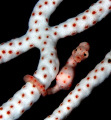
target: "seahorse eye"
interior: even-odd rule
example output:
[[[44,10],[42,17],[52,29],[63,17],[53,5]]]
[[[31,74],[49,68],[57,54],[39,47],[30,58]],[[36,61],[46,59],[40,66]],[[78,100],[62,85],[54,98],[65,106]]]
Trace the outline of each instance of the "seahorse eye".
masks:
[[[85,52],[84,55],[85,56],[86,56]]]
[[[74,50],[77,51],[77,49]]]

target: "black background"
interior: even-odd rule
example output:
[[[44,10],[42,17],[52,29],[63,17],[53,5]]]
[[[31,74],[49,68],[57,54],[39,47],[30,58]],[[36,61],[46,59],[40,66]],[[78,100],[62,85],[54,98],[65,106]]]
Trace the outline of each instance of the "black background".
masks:
[[[76,70],[76,74],[73,85],[69,91],[61,91],[58,93],[50,96],[42,97],[32,106],[30,110],[26,111],[19,119],[20,120],[30,119],[39,120],[43,120],[47,116],[53,112],[55,108],[57,108],[64,98],[74,87],[80,80],[86,76],[89,71],[93,69],[96,65],[98,63],[103,59],[106,53],[110,51],[111,47],[110,34],[111,36],[111,13],[104,19],[98,23],[94,26],[83,32],[74,36],[70,36],[66,38],[58,40],[57,47],[58,56],[60,60],[60,68],[63,66],[71,54],[72,50],[81,42],[85,41],[89,43],[91,47],[88,59],[82,62],[77,66]],[[40,55],[39,49],[35,48],[29,51],[10,61],[6,63],[0,65],[0,105],[7,101],[17,91],[25,84],[23,80],[23,76],[27,74],[33,75],[34,72],[37,68],[38,63]],[[38,0],[21,0],[17,1],[13,0],[7,0],[0,2],[0,27],[1,31],[0,36],[0,43],[5,42],[12,39],[12,38],[19,37],[25,34],[28,28],[28,21],[34,6]],[[111,106],[110,88],[111,84],[111,76],[92,91],[91,95],[81,102],[80,106],[73,110],[71,114],[68,116],[67,120],[78,119],[78,120],[83,119],[88,120],[92,118],[96,120],[105,117],[105,119],[110,118],[109,110]],[[57,9],[51,16],[49,21],[49,25],[52,26],[56,25],[68,19],[69,18],[73,17],[87,9],[93,3],[98,0],[64,0]]]

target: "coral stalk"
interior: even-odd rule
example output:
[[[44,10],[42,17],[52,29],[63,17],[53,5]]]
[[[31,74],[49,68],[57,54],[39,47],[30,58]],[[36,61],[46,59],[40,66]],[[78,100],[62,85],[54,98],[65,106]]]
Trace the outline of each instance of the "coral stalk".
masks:
[[[29,82],[27,82],[26,85],[23,86],[20,90],[16,92],[12,98],[11,98],[5,103],[0,107],[0,120],[13,120],[17,119],[27,110],[39,99],[40,95],[40,94],[36,87],[34,86]]]

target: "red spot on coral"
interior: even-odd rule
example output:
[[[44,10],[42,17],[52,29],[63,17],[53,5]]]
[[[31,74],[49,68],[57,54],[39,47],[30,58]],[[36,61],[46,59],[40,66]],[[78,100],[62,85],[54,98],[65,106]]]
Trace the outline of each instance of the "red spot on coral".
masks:
[[[10,50],[10,51],[7,52],[10,54],[14,53]]]
[[[26,41],[29,40],[29,37],[26,37]],[[21,45],[21,42],[20,43]]]
[[[79,86],[79,82],[78,84],[75,86]]]
[[[34,91],[31,91],[31,94],[34,94]]]
[[[103,11],[102,7],[101,9],[100,7],[99,11]]]
[[[36,14],[33,12],[32,15],[33,16]]]
[[[38,32],[38,29],[36,27],[35,31]]]
[[[24,84],[23,88],[27,87],[25,86]]]
[[[41,6],[43,5],[39,5],[39,8],[43,7]]]
[[[44,40],[44,44],[47,44],[46,40],[45,42]]]
[[[78,91],[81,91],[81,89],[78,89]]]
[[[69,94],[71,95],[72,94],[72,90]]]
[[[45,28],[46,32],[48,29],[49,28]]]
[[[42,70],[45,70],[45,67],[42,67]]]
[[[10,104],[10,108],[13,108],[15,106],[11,105]]]
[[[98,78],[96,77],[98,76],[94,76],[94,79]]]
[[[11,42],[8,44],[11,46],[14,44]]]
[[[3,107],[0,107],[0,110],[3,110]]]
[[[96,11],[93,11],[92,13],[93,15],[96,14]]]
[[[56,67],[54,67],[54,70],[56,70]]]
[[[7,111],[7,114],[10,115],[12,113],[9,111]]]
[[[30,107],[33,103],[32,101],[30,104]]]
[[[69,102],[71,102],[70,98],[68,101]]]
[[[47,38],[49,38],[48,34],[46,37]]]
[[[52,63],[52,60],[50,60],[49,63]]]
[[[75,20],[78,21],[78,18],[76,16]]]
[[[72,34],[70,35],[75,35],[76,33],[77,32],[72,32]]]
[[[52,56],[55,54],[51,53],[51,57]]]
[[[44,51],[44,48],[42,48],[42,51]]]
[[[57,35],[57,32],[54,32],[54,35]]]
[[[48,76],[45,74],[44,77],[45,78]]]
[[[84,11],[87,12],[89,12],[89,10]]]
[[[99,1],[99,3],[102,3],[102,1]]]
[[[19,99],[18,104],[21,104],[21,100],[20,101]]]
[[[76,95],[75,98],[78,98],[80,96]]]
[[[22,45],[22,42],[17,43],[20,45]]]
[[[26,95],[23,93],[22,96],[23,97]]]
[[[89,87],[89,84],[85,85],[88,87]]]
[[[84,20],[88,17],[85,16],[83,16],[82,19]]]
[[[13,99],[11,98],[8,100],[11,101]]]
[[[61,113],[60,109],[58,112],[59,113]]]
[[[2,56],[0,56],[0,59],[2,59]]]
[[[30,47],[33,47],[35,45],[31,44]]]
[[[4,118],[3,117],[3,115],[0,115],[0,119]]]
[[[97,70],[96,68],[95,72],[99,71]]]
[[[88,29],[90,27],[87,25],[83,28]]]
[[[111,10],[111,6],[109,6],[109,10]]]
[[[46,5],[49,3],[46,1],[43,3]]]
[[[2,53],[5,54],[7,52],[4,50],[2,50]]]
[[[105,68],[103,67],[102,66],[101,71],[104,71]]]
[[[41,57],[42,61],[44,58],[45,57]]]
[[[101,61],[101,63],[104,63],[104,61]]]
[[[91,77],[87,77],[87,80],[91,79],[89,78]]]
[[[67,110],[70,110],[70,107],[67,107]]]
[[[24,113],[25,110],[24,109],[20,112],[23,113]]]
[[[75,27],[76,27],[76,23],[73,23],[72,26]]]
[[[38,72],[36,71],[33,73],[36,74]]]
[[[58,120],[58,118],[55,118],[55,120]]]
[[[46,118],[50,118],[51,116],[50,115]]]
[[[93,21],[93,24],[96,24],[97,22],[98,21]]]
[[[48,18],[46,18],[46,22],[48,22]]]
[[[42,12],[39,12],[39,15],[42,15]]]
[[[35,25],[37,22],[37,20],[35,20]]]
[[[56,2],[55,1],[52,2],[55,6]]]
[[[91,6],[93,6],[95,4],[93,3]]]
[[[56,25],[55,28],[58,28]]]
[[[19,51],[15,53],[18,55],[21,53]]]
[[[64,26],[65,27],[67,27],[66,23]]]
[[[59,105],[62,106],[64,104],[62,103]]]
[[[38,36],[38,39],[41,39],[41,36]]]
[[[29,32],[33,31],[31,30],[33,29],[29,29]]]

